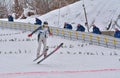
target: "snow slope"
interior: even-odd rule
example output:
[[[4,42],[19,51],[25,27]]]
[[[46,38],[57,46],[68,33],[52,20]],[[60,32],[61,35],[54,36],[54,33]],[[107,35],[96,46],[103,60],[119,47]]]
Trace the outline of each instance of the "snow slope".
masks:
[[[74,29],[76,29],[77,24],[80,23],[84,25],[85,21],[86,22],[85,20],[83,7],[82,4],[83,6],[83,1],[81,1],[83,0],[79,1],[75,3],[59,9],[57,9],[46,14],[41,16],[36,15],[34,16],[28,17],[28,18],[24,20],[25,19],[21,20],[16,20],[14,21],[18,22],[35,23],[35,17],[37,17],[41,19],[43,21],[48,21],[50,26],[60,27],[62,28],[64,24],[64,22],[67,22],[72,24]],[[120,0],[108,0],[110,1],[106,0],[103,1],[99,0],[84,0],[84,3],[86,8],[88,20],[89,25],[91,24],[93,20],[95,20],[95,24],[102,30],[106,30],[106,28],[109,24],[112,18],[113,24],[114,22],[118,17],[119,14],[120,16],[120,10],[119,6],[120,8],[119,2],[120,4]],[[7,19],[3,19],[1,20],[5,20]]]
[[[95,21],[95,23],[102,31],[103,29],[104,31],[110,22],[112,18],[113,23],[117,18],[119,14],[120,16],[120,10],[119,6],[120,8],[119,2],[120,4],[120,0],[108,0],[110,1],[106,0],[103,1],[99,0],[84,0],[84,3],[86,8],[88,20],[89,25],[91,24],[94,19]],[[85,20],[83,7],[82,4],[83,6],[83,1],[81,1],[83,0],[79,1],[75,3],[59,9],[52,11],[44,15],[40,16],[31,16],[33,17],[31,20],[31,17],[26,19],[26,22],[34,23],[35,21],[34,22],[34,17],[38,17],[39,18],[43,21],[48,21],[50,26],[54,26],[63,28],[64,22],[67,22],[72,24],[74,29],[76,29],[77,24],[80,23],[84,25],[85,21],[86,22]],[[23,21],[25,20],[21,21],[21,22],[25,22]],[[18,21],[20,21],[19,19]]]
[[[99,0],[84,0],[84,3],[86,8],[88,19],[88,23],[91,24],[93,20],[95,20],[95,24],[102,30],[105,30],[107,25],[109,24],[111,19],[114,21],[115,21],[120,13],[120,8],[119,10],[120,4],[119,6],[120,0],[108,0],[110,1],[106,0],[103,1]],[[56,26],[63,27],[65,21],[66,22],[71,23],[73,25],[74,29],[75,29],[78,23],[80,23],[84,25],[85,21],[86,22],[85,20],[83,7],[82,4],[83,6],[83,1],[81,1],[83,0],[79,1],[73,4],[67,6],[60,9],[58,9],[42,16],[38,18],[41,18],[39,19],[50,21],[50,25],[52,26]],[[52,21],[51,19],[52,17]]]
[[[15,30],[3,29],[4,30],[0,30],[0,74],[0,78],[62,78],[84,78],[107,78],[119,78],[120,76],[119,71],[120,73],[120,51],[118,50],[106,48],[105,47],[95,46],[88,43],[86,43],[79,41],[74,41],[63,39],[62,38],[53,36],[48,38],[48,42],[49,50],[48,52],[50,52],[58,45],[62,42],[64,43],[63,47],[58,50],[57,52],[47,59],[40,64],[36,64],[36,62],[33,62],[33,60],[36,56],[37,42],[37,38],[36,40],[37,35],[36,34],[31,37],[33,38],[28,38],[27,35],[31,32],[27,32]]]

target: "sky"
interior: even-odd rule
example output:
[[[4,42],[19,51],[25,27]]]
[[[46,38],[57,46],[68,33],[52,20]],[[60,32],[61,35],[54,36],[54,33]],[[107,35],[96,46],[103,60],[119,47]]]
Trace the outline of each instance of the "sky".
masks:
[[[62,42],[65,44],[56,52],[40,64],[36,64],[37,61],[33,63],[33,59],[35,59],[36,55],[36,50],[38,45],[37,40],[37,34],[35,34],[30,38],[28,38],[27,34],[31,33],[30,31],[26,31],[10,29],[7,29],[3,28],[5,29],[0,29],[0,74],[0,78],[119,78],[120,76],[119,71],[120,73],[120,50],[118,49],[114,49],[98,46],[92,45],[88,43],[86,43],[82,41],[74,41],[69,39],[65,39],[57,36],[52,36],[48,37],[47,44],[48,42],[49,49],[48,53],[49,53],[54,50],[54,48]],[[76,9],[74,9],[75,13],[72,12],[73,8],[78,7],[81,3],[81,1],[64,8],[61,9],[61,22],[63,22],[67,20],[68,22],[72,20],[72,19],[67,17],[69,16],[65,14],[73,14],[72,18],[73,17],[77,16],[77,13],[79,16],[79,11],[78,13]],[[50,26],[51,25],[57,25],[58,20],[57,22],[58,17],[56,15],[58,14],[58,10],[56,10],[44,15],[38,18],[49,21]],[[35,16],[28,18],[24,20],[16,20],[14,21],[19,22],[34,23],[33,19],[34,21]],[[95,5],[100,4],[96,2],[100,2],[102,3],[101,7],[104,3],[108,1],[109,0],[102,1],[98,0],[98,1],[92,0],[88,0],[89,4],[90,5]],[[101,24],[105,25],[102,21],[99,15],[98,14],[99,17],[95,19],[100,21]],[[116,4],[120,0],[116,1],[118,0],[115,1],[116,5],[113,6],[112,10],[114,10],[114,7],[119,5]],[[104,11],[106,15],[106,13],[105,9],[100,12],[101,14]],[[76,23],[72,25],[75,25],[80,22],[76,21],[74,22]],[[109,4],[112,4],[113,0],[110,0]],[[100,8],[99,6],[97,9],[94,9],[98,12],[99,12],[98,8]],[[89,13],[91,12],[90,10],[94,10],[89,8]],[[108,7],[107,3],[105,8]],[[81,21],[85,19],[83,18],[82,17]],[[83,14],[81,13],[80,18]],[[98,23],[96,22],[96,24],[100,24]],[[92,2],[94,1],[94,4]],[[78,18],[74,19],[77,20],[77,19]],[[103,18],[102,18],[102,19],[106,20]],[[53,20],[50,19],[52,18]]]

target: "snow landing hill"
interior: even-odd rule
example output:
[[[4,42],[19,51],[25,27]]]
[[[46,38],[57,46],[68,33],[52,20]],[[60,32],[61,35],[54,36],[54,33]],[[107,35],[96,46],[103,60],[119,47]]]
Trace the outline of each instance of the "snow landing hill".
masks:
[[[59,37],[53,36],[54,37],[49,37],[47,42],[48,42],[49,49],[48,53],[50,52],[63,41],[64,45],[58,51],[41,63],[40,64],[36,64],[36,62],[33,62],[33,58],[34,60],[36,56],[37,45],[38,47],[37,39],[37,35],[33,35],[32,38],[28,38],[27,35],[31,32],[25,32],[17,30],[1,29],[0,30],[0,74],[0,78],[84,78],[119,78],[120,76],[119,71],[120,73],[120,51],[116,49],[112,49],[98,46],[95,46],[88,43],[86,43],[79,41],[73,41],[68,39],[64,39]]]

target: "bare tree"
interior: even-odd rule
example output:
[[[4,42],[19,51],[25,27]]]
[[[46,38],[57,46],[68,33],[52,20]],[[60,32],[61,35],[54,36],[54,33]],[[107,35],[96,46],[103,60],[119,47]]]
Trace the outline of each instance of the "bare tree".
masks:
[[[13,9],[12,11],[14,11],[12,12],[16,14],[16,18],[17,18],[21,15],[23,11],[23,7],[22,6],[19,2],[18,0],[14,0]]]
[[[65,6],[75,2],[80,0],[51,0],[50,2],[49,0],[49,4],[50,10],[52,10],[57,9]]]
[[[0,3],[0,18],[8,17],[7,16],[8,14],[8,10],[7,10],[5,1],[1,2]]]
[[[27,4],[28,5],[32,7],[32,10],[33,8],[36,12],[36,13],[41,15],[46,13],[50,11],[55,9],[60,8],[67,5],[76,1],[79,1],[77,0],[14,0],[13,8],[13,12],[17,15],[17,18],[23,13],[24,9],[24,8],[28,8]]]
[[[36,11],[37,14],[43,14],[55,9],[60,8],[74,2],[78,1],[80,0],[32,0],[31,2],[33,3],[28,3],[33,6],[33,7]]]

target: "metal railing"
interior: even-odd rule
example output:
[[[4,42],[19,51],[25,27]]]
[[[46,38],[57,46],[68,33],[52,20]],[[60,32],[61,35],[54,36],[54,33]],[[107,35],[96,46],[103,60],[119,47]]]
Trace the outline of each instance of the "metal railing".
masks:
[[[53,34],[53,35],[60,36],[64,38],[68,38],[72,40],[80,40],[85,42],[89,42],[89,43],[97,45],[106,47],[111,48],[120,49],[120,39],[105,35],[101,35],[85,32],[83,32],[71,30],[64,29],[55,27],[50,27],[50,29]],[[36,29],[36,28],[40,26],[38,25],[24,23],[14,22],[0,21],[0,27],[3,28],[15,29],[27,31],[32,31]]]

